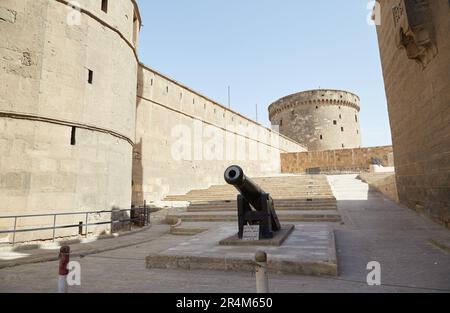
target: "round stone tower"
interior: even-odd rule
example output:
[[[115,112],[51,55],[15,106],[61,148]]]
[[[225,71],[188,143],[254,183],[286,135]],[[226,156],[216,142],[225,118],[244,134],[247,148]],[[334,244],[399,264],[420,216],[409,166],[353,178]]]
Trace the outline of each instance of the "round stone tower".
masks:
[[[345,91],[320,89],[297,93],[283,98],[270,105],[269,110],[269,117],[273,127],[279,126],[279,132],[284,135],[306,146],[309,151],[332,150],[338,149],[357,148],[361,147],[361,134],[359,121],[360,101],[359,97],[352,93]]]
[[[137,84],[138,62],[136,47],[140,26],[140,14],[135,0],[94,0],[90,1],[36,0],[6,0],[0,2],[0,32],[2,39],[0,50],[0,164],[0,215],[13,215],[110,210],[114,207],[129,208],[131,200],[131,180],[132,154],[135,132],[136,89]],[[52,222],[47,218],[20,219],[17,226],[46,225]],[[67,224],[84,220],[81,216],[75,216],[73,220],[67,218],[63,222]],[[107,214],[100,217],[108,220]],[[9,230],[12,221],[7,221]]]

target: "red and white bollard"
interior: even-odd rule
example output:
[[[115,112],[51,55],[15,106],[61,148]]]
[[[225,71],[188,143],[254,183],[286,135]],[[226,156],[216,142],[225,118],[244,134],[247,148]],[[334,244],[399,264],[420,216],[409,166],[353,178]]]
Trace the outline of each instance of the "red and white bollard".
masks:
[[[68,266],[68,265],[70,261],[70,247],[68,246],[64,246],[60,248],[59,259],[59,267],[58,288],[58,293],[68,293],[68,288],[67,277],[69,273]]]

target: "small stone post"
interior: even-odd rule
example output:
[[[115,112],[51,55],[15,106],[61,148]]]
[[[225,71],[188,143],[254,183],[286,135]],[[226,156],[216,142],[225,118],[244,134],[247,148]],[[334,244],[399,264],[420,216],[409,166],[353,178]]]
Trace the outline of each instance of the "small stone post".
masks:
[[[59,259],[59,267],[58,288],[58,293],[68,293],[67,275],[69,274],[69,271],[67,267],[69,263],[70,259],[70,247],[68,246],[64,246],[60,248]]]
[[[256,275],[256,287],[257,293],[269,293],[269,284],[267,272],[267,255],[266,253],[262,251],[258,251],[255,255],[256,266],[255,271]]]

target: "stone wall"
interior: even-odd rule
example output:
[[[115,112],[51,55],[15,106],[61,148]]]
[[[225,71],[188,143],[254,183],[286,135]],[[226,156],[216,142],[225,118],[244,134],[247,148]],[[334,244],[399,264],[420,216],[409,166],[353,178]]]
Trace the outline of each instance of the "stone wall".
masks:
[[[371,187],[380,192],[390,199],[396,202],[399,202],[395,173],[362,173],[358,176],[362,181],[367,183]]]
[[[134,45],[136,21],[132,18],[138,16],[136,2],[129,0],[119,0],[109,1],[108,13],[101,11],[101,1],[93,0],[78,1],[82,7],[73,10],[64,0],[1,0],[0,8],[0,216],[84,211],[109,210],[114,207],[129,208],[131,200],[132,149],[135,137],[135,117],[137,74],[138,63]],[[48,226],[54,221],[50,218],[19,219],[17,227]],[[49,232],[20,234],[16,240],[48,238]],[[66,225],[84,221],[83,215],[56,221]],[[0,229],[12,228],[14,222],[1,220]],[[57,231],[57,235],[78,234],[78,228],[65,231]],[[108,220],[107,215],[93,219]]]
[[[347,148],[361,148],[361,131],[359,120],[360,101],[359,97],[352,93],[344,91],[334,90],[325,90],[321,89],[302,92],[285,97],[271,104],[269,108],[269,117],[273,126],[278,126],[280,133],[294,140],[307,147],[308,151],[333,150]]]
[[[450,4],[448,0],[430,0],[420,1],[402,0],[390,1],[379,1],[381,8],[381,25],[377,27],[378,37],[392,133],[399,198],[402,203],[428,215],[437,222],[450,226],[450,60]]]
[[[223,183],[223,174],[227,166],[238,163],[251,176],[273,175],[280,172],[280,152],[291,152],[306,151],[299,144],[268,129],[243,116],[224,107],[210,99],[141,64],[139,75],[136,132],[136,143],[134,151],[133,176],[133,203],[138,204],[144,201],[159,201],[167,195],[183,194],[193,189],[207,188],[212,184]]]
[[[391,146],[379,147],[333,150],[321,151],[315,151],[295,153],[283,153],[281,156],[281,167],[283,173],[304,173],[310,170],[317,172],[333,173],[346,172],[360,172],[369,170],[372,158],[377,158],[381,160],[383,166],[388,167],[394,166]]]

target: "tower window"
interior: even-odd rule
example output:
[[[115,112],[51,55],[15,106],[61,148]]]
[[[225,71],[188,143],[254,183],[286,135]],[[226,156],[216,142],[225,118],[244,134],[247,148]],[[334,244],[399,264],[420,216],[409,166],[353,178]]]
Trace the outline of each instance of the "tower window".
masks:
[[[283,120],[281,119],[279,123],[280,128],[283,124]]]
[[[358,117],[359,116],[355,115],[355,121],[358,122]]]
[[[88,69],[88,82],[89,84],[93,84],[93,71]]]
[[[340,113],[339,118],[342,119],[342,115]]]
[[[335,119],[333,122],[333,125],[337,125],[337,121]]]
[[[323,140],[323,135],[320,135],[320,140]]]
[[[341,127],[341,131],[344,132],[344,127]]]
[[[346,145],[342,144],[342,148],[345,148],[345,146]]]
[[[72,127],[71,132],[71,139],[70,144],[73,146],[77,145],[76,144],[76,127]]]
[[[102,12],[103,10],[106,14],[108,10],[108,0],[102,0],[101,8]]]

